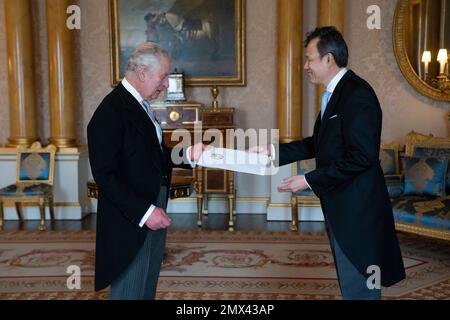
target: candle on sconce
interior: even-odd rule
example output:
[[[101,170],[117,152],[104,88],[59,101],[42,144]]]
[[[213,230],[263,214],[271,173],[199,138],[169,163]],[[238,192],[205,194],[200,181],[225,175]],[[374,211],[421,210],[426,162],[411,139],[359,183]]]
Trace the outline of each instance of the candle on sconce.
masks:
[[[448,54],[448,57],[446,65],[446,69],[445,73],[450,80],[450,66],[449,68],[450,60],[450,54]]]
[[[428,74],[428,70],[429,62],[431,62],[431,52],[429,51],[424,51],[422,57],[422,62],[424,63],[425,67],[425,74]]]
[[[445,66],[448,60],[448,56],[447,51],[446,49],[440,49],[438,54],[437,61],[439,61],[440,65],[440,74],[444,74],[445,70]]]

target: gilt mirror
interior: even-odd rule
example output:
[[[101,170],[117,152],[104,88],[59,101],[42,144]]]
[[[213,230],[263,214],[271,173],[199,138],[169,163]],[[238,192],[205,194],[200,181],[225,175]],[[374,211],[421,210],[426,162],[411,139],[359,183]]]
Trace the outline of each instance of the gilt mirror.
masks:
[[[393,43],[395,56],[402,73],[410,84],[420,93],[435,100],[444,101],[450,101],[450,73],[449,69],[450,55],[450,0],[399,0],[396,9],[393,26]]]

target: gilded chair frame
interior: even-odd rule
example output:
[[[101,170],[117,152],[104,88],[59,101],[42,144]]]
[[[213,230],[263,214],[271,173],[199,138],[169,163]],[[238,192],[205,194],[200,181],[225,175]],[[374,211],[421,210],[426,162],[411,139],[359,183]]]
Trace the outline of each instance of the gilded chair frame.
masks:
[[[16,150],[16,185],[20,188],[29,187],[38,184],[46,184],[50,186],[49,190],[39,195],[0,195],[0,229],[3,229],[4,212],[3,207],[3,202],[14,203],[16,210],[16,212],[20,222],[24,221],[21,208],[21,204],[27,203],[30,204],[38,204],[40,208],[40,225],[39,230],[45,230],[45,208],[47,204],[49,207],[51,219],[54,220],[53,189],[56,148],[55,146],[51,144],[44,148],[42,148],[40,142],[34,142],[30,147],[18,146]],[[49,154],[49,172],[48,179],[44,180],[21,180],[21,160],[23,154],[32,154],[41,153]]]
[[[407,151],[405,151],[405,155],[409,156],[413,156],[415,148],[422,147],[427,147],[435,149],[450,149],[450,138],[441,137],[425,136],[415,140],[410,140],[407,146]]]
[[[415,132],[416,131],[412,131],[406,135],[405,140],[405,155],[408,156],[412,156],[413,152],[413,147],[419,143],[424,142],[441,141],[446,138],[442,138],[440,137],[436,138],[432,135],[427,135]]]

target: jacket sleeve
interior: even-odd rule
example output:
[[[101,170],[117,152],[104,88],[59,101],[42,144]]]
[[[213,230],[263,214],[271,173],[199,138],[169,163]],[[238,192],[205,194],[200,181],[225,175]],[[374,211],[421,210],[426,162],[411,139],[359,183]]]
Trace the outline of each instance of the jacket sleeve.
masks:
[[[101,105],[94,114],[88,126],[87,131],[89,158],[93,176],[101,192],[101,196],[106,198],[120,210],[123,215],[135,225],[139,225],[140,221],[150,206],[151,202],[138,196],[133,190],[118,174],[119,166],[122,150],[122,142],[123,124],[119,116],[112,108]]]
[[[187,159],[187,151],[188,147],[175,147],[173,148],[165,147],[165,152],[167,157],[168,157],[171,168],[175,168],[192,169],[194,168],[192,167]]]
[[[279,148],[278,152],[279,156],[279,166],[280,166],[301,160],[310,159],[315,157],[313,137],[307,137],[305,139],[284,144],[280,144],[278,147]],[[275,150],[277,147],[275,145]]]
[[[381,129],[382,115],[379,105],[372,95],[368,95],[366,91],[358,90],[349,97],[344,107],[345,113],[343,119],[343,144],[344,152],[338,157],[331,161],[330,165],[315,170],[305,175],[309,184],[316,195],[320,197],[329,192],[353,179],[379,162],[379,150]]]

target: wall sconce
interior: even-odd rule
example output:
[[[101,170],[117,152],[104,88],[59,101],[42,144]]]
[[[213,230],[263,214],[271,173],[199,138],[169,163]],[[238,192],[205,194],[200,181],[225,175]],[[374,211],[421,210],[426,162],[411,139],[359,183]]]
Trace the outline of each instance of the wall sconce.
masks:
[[[439,90],[446,93],[450,93],[450,82],[448,74],[448,53],[447,49],[440,49],[438,53],[437,60],[440,64],[440,69],[439,74],[436,78],[431,80],[431,86],[438,89]]]
[[[445,66],[448,60],[448,56],[447,51],[446,49],[440,49],[438,54],[437,61],[439,61],[440,65],[440,70],[439,74],[442,75],[444,74],[445,70]]]
[[[431,51],[424,51],[422,57],[422,62],[424,63],[425,69],[424,68],[425,72],[424,79],[425,81],[428,77],[428,70],[429,64],[431,61]]]

